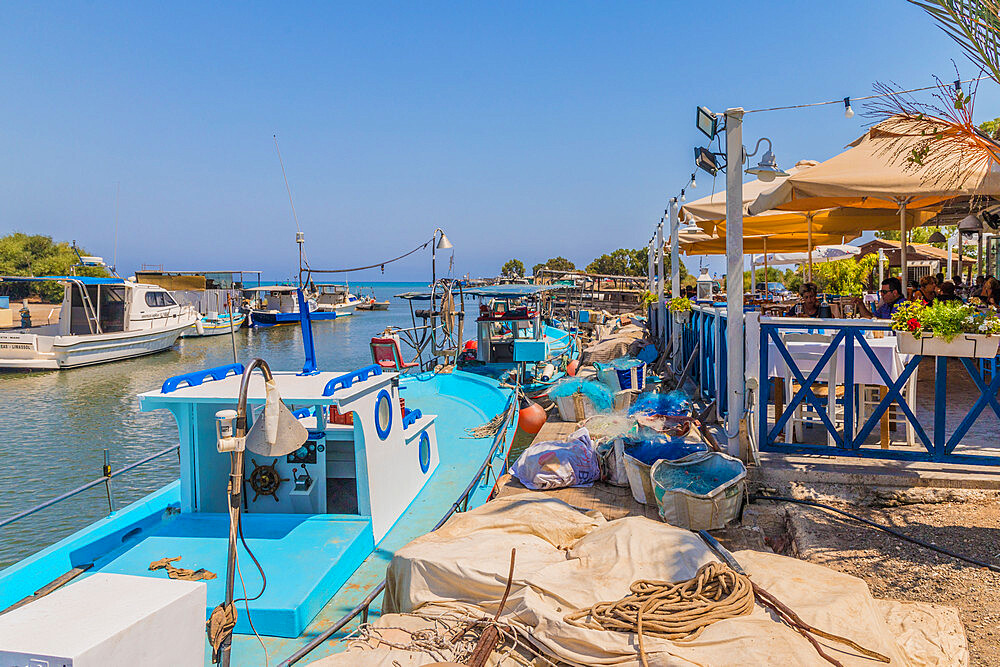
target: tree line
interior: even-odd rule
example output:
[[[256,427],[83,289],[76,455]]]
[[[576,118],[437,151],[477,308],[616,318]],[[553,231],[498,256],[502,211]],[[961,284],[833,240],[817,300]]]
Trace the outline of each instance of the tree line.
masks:
[[[66,242],[54,242],[51,236],[39,235],[32,235],[16,232],[0,238],[0,276],[54,276],[69,275],[73,270],[78,275],[105,277],[110,274],[102,267],[77,267],[79,260],[71,245]],[[26,283],[25,282],[0,282],[0,295],[21,299],[31,297],[37,297],[50,302],[62,301],[63,287],[56,282]],[[77,248],[82,255],[88,255],[85,250]]]
[[[629,249],[621,248],[597,257],[582,269],[587,273],[626,276],[646,277],[648,268],[648,246],[637,249]],[[532,269],[532,275],[537,275],[541,270],[572,271],[576,270],[575,264],[565,257],[559,256],[534,265]],[[500,271],[501,275],[507,277],[522,277],[526,275],[525,265],[521,260],[514,258],[504,263]],[[681,279],[684,284],[692,281],[682,260],[680,266]],[[665,275],[670,273],[670,259],[669,254],[666,258]]]

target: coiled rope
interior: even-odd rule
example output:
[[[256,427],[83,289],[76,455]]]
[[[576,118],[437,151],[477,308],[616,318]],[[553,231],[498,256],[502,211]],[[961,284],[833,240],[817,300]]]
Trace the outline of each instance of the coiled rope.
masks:
[[[701,567],[692,579],[675,583],[659,581],[637,580],[630,586],[631,594],[617,601],[600,603],[564,616],[564,620],[574,626],[589,629],[637,633],[640,660],[644,666],[648,666],[644,648],[644,635],[675,642],[694,641],[709,626],[721,620],[751,614],[756,601],[774,612],[781,620],[808,640],[825,660],[838,667],[842,664],[826,653],[811,634],[846,645],[872,659],[888,664],[889,658],[845,638],[811,627],[778,600],[751,581],[747,575],[736,572],[724,563],[712,562]]]

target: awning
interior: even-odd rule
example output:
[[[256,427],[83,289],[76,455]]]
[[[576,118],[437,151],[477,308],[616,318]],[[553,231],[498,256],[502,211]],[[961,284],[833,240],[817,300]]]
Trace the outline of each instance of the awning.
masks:
[[[0,282],[48,282],[52,281],[65,282],[73,282],[84,285],[116,285],[125,283],[123,278],[109,277],[71,276],[48,276],[36,277],[14,276],[0,276]]]
[[[752,215],[775,209],[790,210],[814,210],[839,206],[898,209],[904,202],[908,209],[926,208],[955,197],[974,195],[994,195],[1000,192],[1000,173],[994,172],[989,164],[973,167],[956,164],[954,169],[944,169],[942,163],[930,163],[918,166],[907,160],[910,153],[907,146],[918,148],[928,139],[926,134],[908,135],[899,131],[901,121],[897,117],[873,127],[864,135],[850,144],[847,150],[809,169],[795,173],[761,194],[748,208]]]

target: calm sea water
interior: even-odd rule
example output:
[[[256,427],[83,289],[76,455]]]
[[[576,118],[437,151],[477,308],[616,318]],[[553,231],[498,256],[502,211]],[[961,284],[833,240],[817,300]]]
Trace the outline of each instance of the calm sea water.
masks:
[[[167,377],[233,362],[230,336],[182,339],[169,351],[137,359],[63,371],[0,374],[0,518],[7,517],[101,476],[104,448],[110,449],[112,465],[116,469],[178,442],[176,424],[168,411],[140,412],[136,395],[159,387]],[[313,328],[319,368],[326,370],[350,370],[370,363],[369,339],[389,325],[409,326],[409,304],[391,296],[415,287],[420,283],[376,283],[375,298],[392,301],[388,311],[363,311],[331,321],[313,323]],[[0,568],[5,567],[108,514],[106,489],[101,485],[0,530]],[[299,326],[286,326],[267,329],[242,329],[235,334],[240,362],[261,356],[276,370],[301,369],[304,357]],[[120,508],[177,478],[179,461],[173,453],[112,480],[115,505]]]

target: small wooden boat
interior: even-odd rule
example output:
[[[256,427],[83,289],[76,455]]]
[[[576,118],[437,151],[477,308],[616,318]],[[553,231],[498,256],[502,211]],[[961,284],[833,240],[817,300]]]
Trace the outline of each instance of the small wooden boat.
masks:
[[[242,312],[226,313],[220,314],[213,311],[201,316],[193,326],[182,333],[182,337],[200,337],[227,334],[234,330],[239,329],[246,323],[247,315]]]
[[[380,311],[385,311],[389,309],[390,302],[387,300],[380,302],[374,300],[374,298],[371,298],[356,306],[357,310]]]

